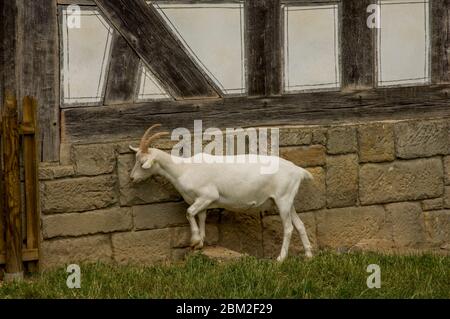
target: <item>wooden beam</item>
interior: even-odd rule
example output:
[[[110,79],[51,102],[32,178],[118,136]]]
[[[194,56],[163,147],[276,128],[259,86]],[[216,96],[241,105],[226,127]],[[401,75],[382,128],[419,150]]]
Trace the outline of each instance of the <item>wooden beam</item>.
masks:
[[[59,133],[60,129],[59,116],[59,58],[57,16],[57,8],[55,0],[21,0],[21,15],[23,19],[21,26],[22,31],[19,40],[22,48],[20,94],[21,99],[26,96],[32,96],[36,98],[38,102],[40,135],[39,138],[41,142],[40,159],[43,161],[59,161]]]
[[[375,29],[370,29],[367,25],[367,19],[369,15],[367,8],[370,4],[375,3],[374,0],[342,0],[341,9],[342,13],[341,34],[342,87],[351,89],[362,88],[369,88],[374,87],[375,82],[374,77],[375,71],[374,67],[375,49],[374,43]]]
[[[100,10],[110,22],[121,34],[162,84],[168,93],[176,99],[205,98],[218,98],[220,91],[209,78],[191,58],[180,41],[176,37],[160,16],[156,9],[152,5],[148,5],[144,0],[94,0]]]
[[[22,238],[21,205],[20,181],[19,170],[19,136],[17,100],[11,93],[5,93],[5,103],[2,116],[2,136],[4,172],[5,180],[4,186],[5,196],[5,211],[6,215],[5,222],[5,237],[6,273],[18,278],[23,277],[22,253]]]
[[[278,95],[282,93],[282,59],[281,54],[282,50],[281,33],[281,7],[280,0],[254,0],[245,2],[246,40],[247,62],[247,72],[248,94],[251,96],[265,96]]]
[[[18,30],[17,26],[18,24],[18,10],[16,1],[1,1],[1,13],[2,17],[0,20],[0,34],[1,50],[0,73],[2,78],[1,82],[0,97],[0,109],[2,109],[4,102],[4,90],[18,94],[18,64],[16,57],[18,54],[18,44],[17,40]]]
[[[24,262],[35,261],[39,260],[39,251],[36,249],[23,249],[22,252],[22,259]],[[1,252],[0,253],[0,265],[5,264],[6,260],[6,256],[5,253]]]
[[[138,74],[140,70],[140,59],[126,41],[119,33],[115,31],[113,36],[112,45],[112,50],[107,82],[105,97],[105,105],[131,103],[134,101],[138,79]]]
[[[430,13],[431,17],[431,46],[432,50],[431,57],[431,69],[432,83],[438,84],[439,83],[446,83],[450,82],[450,64],[449,60],[450,40],[450,0],[432,0]]]
[[[27,135],[22,138],[24,177],[24,190],[26,219],[26,249],[39,249],[39,226],[40,222],[39,209],[39,199],[38,192],[39,188],[38,171],[38,160],[37,155],[35,135]],[[34,129],[36,126],[36,115],[37,101],[30,97],[25,97],[23,105],[23,124]]]
[[[59,5],[88,5],[95,6],[95,4],[93,0],[55,0],[58,6]]]
[[[248,127],[261,126],[331,124],[375,120],[386,120],[419,117],[450,117],[449,98],[450,89],[446,86],[434,86],[432,87],[418,87],[379,89],[347,92],[325,92],[307,93],[269,98],[250,98],[239,97],[220,100],[182,102],[172,101],[163,101],[122,106],[67,109],[62,112],[62,134],[64,143],[105,141],[126,138],[138,138],[150,123],[161,123],[169,130],[181,127],[192,129],[194,120],[203,120],[203,127],[216,127],[222,129],[229,127]]]

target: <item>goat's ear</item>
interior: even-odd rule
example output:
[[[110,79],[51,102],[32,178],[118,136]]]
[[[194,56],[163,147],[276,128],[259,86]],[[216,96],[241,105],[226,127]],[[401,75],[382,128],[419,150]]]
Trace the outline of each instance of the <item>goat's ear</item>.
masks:
[[[132,150],[132,151],[137,153],[139,149],[139,148],[134,147],[130,145],[129,144],[129,149]]]
[[[148,169],[152,166],[153,162],[153,159],[148,159],[143,163],[142,168],[144,169]]]

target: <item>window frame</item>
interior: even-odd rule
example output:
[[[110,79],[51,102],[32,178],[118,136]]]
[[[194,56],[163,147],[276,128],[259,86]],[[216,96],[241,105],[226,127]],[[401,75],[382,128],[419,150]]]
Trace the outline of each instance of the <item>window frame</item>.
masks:
[[[60,109],[78,107],[95,107],[104,105],[109,71],[109,67],[111,62],[114,26],[109,26],[113,30],[109,36],[110,43],[106,59],[105,71],[103,75],[104,79],[102,87],[99,93],[101,98],[98,102],[81,102],[67,103],[64,101],[65,97],[64,90],[64,40],[63,36],[64,28],[63,24],[64,20],[64,10],[68,8],[72,4],[78,5],[82,11],[97,11],[102,16],[106,23],[108,23],[96,6],[81,4],[76,4],[77,0],[72,3],[58,5],[57,10],[58,18],[57,16],[58,40],[59,64],[59,71],[60,77],[59,81],[60,91]]]
[[[431,4],[433,0],[421,0],[416,3],[421,3],[422,2],[427,5],[427,23],[428,27],[426,39],[430,42],[424,44],[428,46],[427,51],[427,60],[428,74],[427,81],[423,83],[416,82],[412,83],[401,83],[390,85],[380,85],[380,81],[379,76],[381,66],[380,62],[381,58],[381,50],[380,43],[381,29],[375,29],[375,34],[374,38],[375,43],[374,47],[375,47],[374,76],[374,83],[373,87],[379,89],[399,88],[406,87],[411,87],[428,86],[432,85],[432,56],[433,52],[432,29],[433,24],[432,23],[432,6]],[[380,19],[382,19],[381,8],[383,0],[376,0],[376,4],[380,5]],[[407,1],[403,5],[409,4]],[[390,0],[393,2],[396,0]]]
[[[280,50],[281,50],[282,66],[282,94],[287,95],[320,92],[337,92],[341,91],[343,87],[342,70],[342,27],[341,29],[342,21],[342,5],[341,0],[328,1],[324,2],[316,1],[311,1],[307,2],[299,0],[293,0],[291,1],[281,1],[281,34],[282,44]],[[334,23],[337,30],[333,30],[337,36],[335,45],[337,50],[337,61],[336,67],[338,71],[338,82],[336,88],[318,88],[306,89],[286,90],[286,63],[285,40],[287,36],[287,33],[284,9],[289,6],[296,7],[305,7],[312,6],[316,7],[323,6],[330,6],[335,4],[337,7],[337,21]]]

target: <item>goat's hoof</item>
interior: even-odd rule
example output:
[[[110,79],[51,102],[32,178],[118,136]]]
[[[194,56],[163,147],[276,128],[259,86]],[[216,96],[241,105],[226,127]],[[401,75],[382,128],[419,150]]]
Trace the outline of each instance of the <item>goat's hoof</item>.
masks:
[[[195,249],[200,246],[202,246],[199,248],[203,247],[203,242],[200,236],[192,236],[191,240],[190,245],[193,249]]]
[[[311,259],[313,256],[312,252],[311,251],[307,251],[305,254],[305,256],[307,259]]]
[[[286,258],[286,256],[284,256],[284,257],[280,255],[281,256],[278,256],[276,260],[278,261],[276,262],[283,262]]]
[[[200,241],[199,243],[192,245],[191,246],[192,249],[194,250],[198,250],[202,249],[204,245],[203,241]]]

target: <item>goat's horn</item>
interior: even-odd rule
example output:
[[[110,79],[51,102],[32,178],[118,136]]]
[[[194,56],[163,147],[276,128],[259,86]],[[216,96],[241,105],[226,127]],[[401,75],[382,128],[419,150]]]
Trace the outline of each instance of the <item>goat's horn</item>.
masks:
[[[149,143],[147,142],[149,138],[149,136],[152,130],[161,126],[161,124],[156,124],[147,129],[142,138],[140,144],[140,151],[146,153],[148,150]]]
[[[159,139],[160,137],[170,135],[170,133],[168,132],[160,132],[158,133],[157,133],[153,135],[149,138],[148,137],[147,143],[147,147],[155,140]]]

